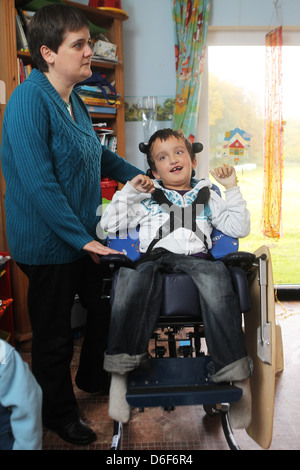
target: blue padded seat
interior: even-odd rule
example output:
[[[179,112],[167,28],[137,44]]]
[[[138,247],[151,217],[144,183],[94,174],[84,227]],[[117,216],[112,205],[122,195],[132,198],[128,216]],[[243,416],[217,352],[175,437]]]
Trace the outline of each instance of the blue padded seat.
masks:
[[[183,316],[183,315],[195,317],[201,320],[201,312],[198,291],[193,281],[187,273],[169,273],[164,275],[164,281],[162,297],[163,301],[161,313],[161,316]],[[231,275],[234,289],[239,299],[240,309],[241,313],[245,313],[251,309],[247,277],[244,270],[236,266],[233,267],[229,268]]]
[[[162,295],[163,301],[161,315],[166,316],[193,316],[201,319],[201,313],[198,290],[189,275],[185,273],[169,273],[164,276],[163,292]]]

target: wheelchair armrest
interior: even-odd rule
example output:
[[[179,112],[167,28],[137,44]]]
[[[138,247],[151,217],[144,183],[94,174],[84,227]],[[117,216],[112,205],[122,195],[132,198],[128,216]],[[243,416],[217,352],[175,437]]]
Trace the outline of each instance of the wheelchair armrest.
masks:
[[[232,266],[228,268],[230,272],[233,285],[235,291],[237,295],[239,300],[240,312],[244,313],[248,312],[251,308],[249,289],[247,275],[244,269],[238,266]]]
[[[256,258],[254,253],[247,252],[241,251],[236,251],[238,252],[233,252],[228,254],[219,260],[223,262],[227,267],[230,267],[237,266],[245,270],[249,270],[252,266]]]
[[[115,253],[111,254],[109,254],[101,257],[101,264],[105,265],[105,266],[110,268],[113,271],[119,269],[120,267],[124,267],[133,268],[134,266],[134,262],[127,256],[123,254]]]

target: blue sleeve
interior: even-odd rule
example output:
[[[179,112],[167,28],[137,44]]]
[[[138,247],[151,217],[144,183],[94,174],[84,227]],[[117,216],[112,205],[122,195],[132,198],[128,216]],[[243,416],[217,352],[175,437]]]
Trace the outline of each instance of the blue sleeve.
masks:
[[[126,160],[110,150],[105,146],[103,146],[102,151],[101,172],[103,176],[110,178],[124,184],[132,179],[139,174],[144,174],[144,172],[128,162]]]
[[[0,401],[3,407],[11,407],[11,426],[15,441],[14,443],[13,450],[40,450],[42,447],[42,419],[41,415],[42,393],[40,388],[26,363],[22,359],[18,353],[8,344],[0,339]]]
[[[41,217],[58,236],[79,251],[87,243],[92,240],[78,217],[72,209],[57,179],[53,165],[51,152],[49,148],[49,140],[51,140],[49,118],[46,108],[42,104],[42,95],[37,91],[35,95],[29,95],[29,88],[19,86],[15,91],[7,106],[3,130],[4,138],[2,144],[8,140],[6,154],[12,148],[16,157],[13,160],[19,177],[30,200]],[[29,96],[25,96],[26,90]]]

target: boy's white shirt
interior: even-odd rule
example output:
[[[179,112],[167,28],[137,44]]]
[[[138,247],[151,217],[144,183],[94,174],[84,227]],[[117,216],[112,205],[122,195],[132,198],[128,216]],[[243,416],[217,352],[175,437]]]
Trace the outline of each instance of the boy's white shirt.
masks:
[[[210,188],[210,196],[205,216],[203,212],[195,218],[198,225],[207,238],[208,249],[212,248],[211,235],[213,227],[232,237],[239,238],[247,236],[250,231],[250,214],[246,207],[246,202],[242,197],[239,187],[235,187],[225,191],[225,201],[212,189],[212,183],[207,177],[198,181],[193,179],[195,186],[182,196],[176,191],[163,188],[158,181],[154,180],[155,187],[163,190],[170,201],[181,207],[186,207],[194,200],[199,190],[205,187]],[[124,231],[128,228],[135,228],[139,225],[140,252],[145,253],[149,245],[154,238],[159,228],[169,217],[169,213],[161,209],[158,203],[152,199],[150,193],[142,193],[138,191],[128,182],[121,190],[115,193],[111,202],[103,213],[100,224],[102,228],[110,234],[114,234],[119,231]],[[156,243],[155,248],[164,248],[175,253],[188,255],[207,251],[204,244],[191,229],[180,227]]]

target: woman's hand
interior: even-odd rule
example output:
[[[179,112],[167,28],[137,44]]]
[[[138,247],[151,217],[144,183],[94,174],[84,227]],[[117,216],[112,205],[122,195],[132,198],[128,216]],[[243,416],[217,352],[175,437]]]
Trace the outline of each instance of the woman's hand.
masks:
[[[224,165],[225,166],[215,168],[215,169],[210,171],[211,174],[216,180],[218,182],[226,188],[227,190],[237,186],[237,179],[235,170],[232,166]]]
[[[154,184],[152,179],[145,175],[141,174],[133,178],[130,182],[131,185],[138,191],[142,193],[152,193],[155,189]]]
[[[92,240],[92,241],[86,244],[83,248],[83,250],[87,251],[95,263],[100,264],[100,256],[103,256],[115,253],[124,254],[103,245],[95,240]]]

